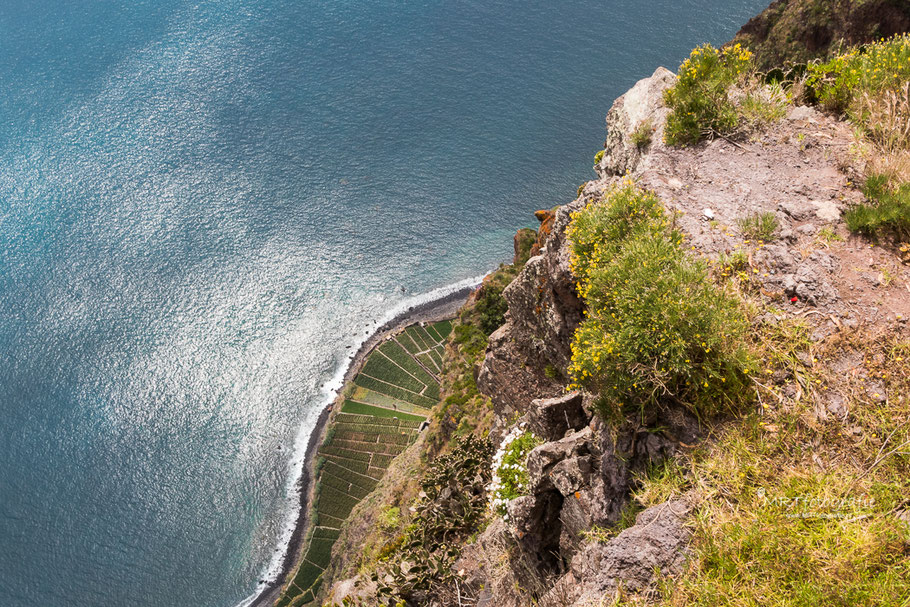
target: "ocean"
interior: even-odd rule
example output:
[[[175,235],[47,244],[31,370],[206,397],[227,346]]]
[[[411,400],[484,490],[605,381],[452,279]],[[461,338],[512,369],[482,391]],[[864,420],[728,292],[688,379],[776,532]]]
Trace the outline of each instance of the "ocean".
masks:
[[[532,211],[570,201],[579,183],[594,177],[591,163],[604,138],[604,117],[614,98],[661,64],[674,69],[695,44],[725,41],[768,0],[657,0],[645,2],[286,0],[5,0],[0,6],[0,604],[4,607],[233,607],[251,596],[280,563],[298,499],[293,490],[309,432],[361,340],[392,314],[472,281],[511,257],[513,231],[535,224]]]

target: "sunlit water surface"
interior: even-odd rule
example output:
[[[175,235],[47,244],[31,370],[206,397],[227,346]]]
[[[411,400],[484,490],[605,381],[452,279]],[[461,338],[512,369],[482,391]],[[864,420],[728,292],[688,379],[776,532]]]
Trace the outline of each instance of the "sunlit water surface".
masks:
[[[0,605],[7,607],[230,607],[245,600],[280,559],[294,511],[301,447],[349,355],[376,323],[432,291],[481,274],[510,256],[514,229],[533,223],[532,210],[571,200],[604,136],[602,120],[613,99],[660,64],[673,68],[697,42],[723,42],[767,0],[614,2],[211,0],[5,0],[0,6]]]

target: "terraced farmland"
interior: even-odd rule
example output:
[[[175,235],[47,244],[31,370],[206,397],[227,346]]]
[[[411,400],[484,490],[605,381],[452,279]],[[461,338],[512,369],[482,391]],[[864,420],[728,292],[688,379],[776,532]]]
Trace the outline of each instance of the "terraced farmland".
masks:
[[[453,328],[449,320],[423,326],[415,324],[384,342],[372,351],[360,372],[354,379],[340,410],[335,416],[320,449],[314,502],[311,506],[311,525],[304,555],[299,567],[287,585],[276,607],[294,607],[313,604],[321,584],[323,572],[328,565],[333,544],[339,535],[341,526],[356,504],[372,490],[394,458],[416,439],[419,426],[439,400],[439,380],[445,341]]]

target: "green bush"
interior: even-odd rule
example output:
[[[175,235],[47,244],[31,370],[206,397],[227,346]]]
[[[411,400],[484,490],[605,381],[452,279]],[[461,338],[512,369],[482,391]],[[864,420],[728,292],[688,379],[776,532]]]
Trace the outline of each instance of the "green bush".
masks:
[[[874,94],[891,89],[897,89],[910,79],[910,33],[854,49],[827,62],[809,64],[807,83],[824,106],[831,111],[842,112],[849,111],[864,93]],[[854,113],[852,117],[862,123],[864,116]]]
[[[505,314],[508,309],[508,303],[502,295],[504,287],[498,284],[489,284],[482,287],[476,301],[475,310],[479,317],[478,320],[480,328],[486,335],[490,334],[502,325],[505,321]]]
[[[669,398],[684,404],[697,414],[712,414],[741,402],[750,382],[748,376],[752,363],[743,342],[748,326],[739,299],[709,281],[706,264],[689,258],[681,246],[682,236],[671,227],[656,196],[627,180],[607,191],[603,201],[575,213],[568,230],[572,248],[571,266],[587,308],[586,317],[574,335],[569,373],[573,383],[570,388],[585,387],[600,395],[598,407],[603,415],[611,415],[628,406],[645,407]]]
[[[600,150],[595,154],[594,161],[594,165],[595,167],[599,165],[602,159],[605,154],[605,150]],[[579,191],[582,190],[580,186]]]
[[[738,44],[719,50],[708,44],[696,48],[680,66],[676,84],[665,92],[665,102],[670,109],[665,130],[665,141],[672,145],[690,145],[706,138],[727,135],[735,130],[739,122],[737,110],[729,95],[730,86],[742,79],[751,69],[752,54]]]
[[[871,237],[877,237],[888,234],[904,241],[910,240],[910,183],[905,183],[896,188],[890,187],[886,176],[874,175],[868,178],[863,191],[872,204],[860,204],[848,210],[845,214],[845,219],[850,230]]]
[[[467,356],[475,356],[483,353],[487,346],[487,337],[485,333],[472,324],[458,324],[454,328],[455,335],[453,343],[461,349]]]
[[[516,257],[513,262],[522,266],[527,262],[531,255],[531,249],[536,242],[538,237],[537,231],[529,228],[523,228],[518,230],[515,237],[516,247]]]

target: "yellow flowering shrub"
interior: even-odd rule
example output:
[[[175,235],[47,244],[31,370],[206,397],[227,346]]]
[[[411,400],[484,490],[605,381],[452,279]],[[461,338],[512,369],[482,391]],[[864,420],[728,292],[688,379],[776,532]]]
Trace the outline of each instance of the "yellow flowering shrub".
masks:
[[[670,109],[665,130],[665,140],[669,145],[691,145],[703,139],[732,133],[738,125],[739,117],[735,106],[729,97],[729,88],[735,83],[746,77],[752,70],[752,53],[738,44],[720,50],[708,44],[694,49],[680,67],[676,84],[665,92],[665,102]]]
[[[850,111],[854,113],[853,118],[863,122],[862,117],[853,106],[864,93],[879,94],[889,90],[896,90],[910,79],[910,34],[905,34],[856,48],[825,63],[812,63],[807,66],[808,74],[807,85],[813,89],[819,100],[828,109],[839,112]]]
[[[682,248],[682,236],[673,229],[657,197],[627,180],[608,191],[603,201],[576,212],[568,229],[572,250],[571,265],[581,296],[587,305],[586,316],[574,335],[569,370],[573,388],[584,387],[598,394],[601,413],[607,415],[628,407],[647,407],[665,400],[681,402],[697,414],[710,415],[735,406],[745,395],[752,364],[743,340],[748,326],[739,298],[710,282],[705,264],[690,258]]]

